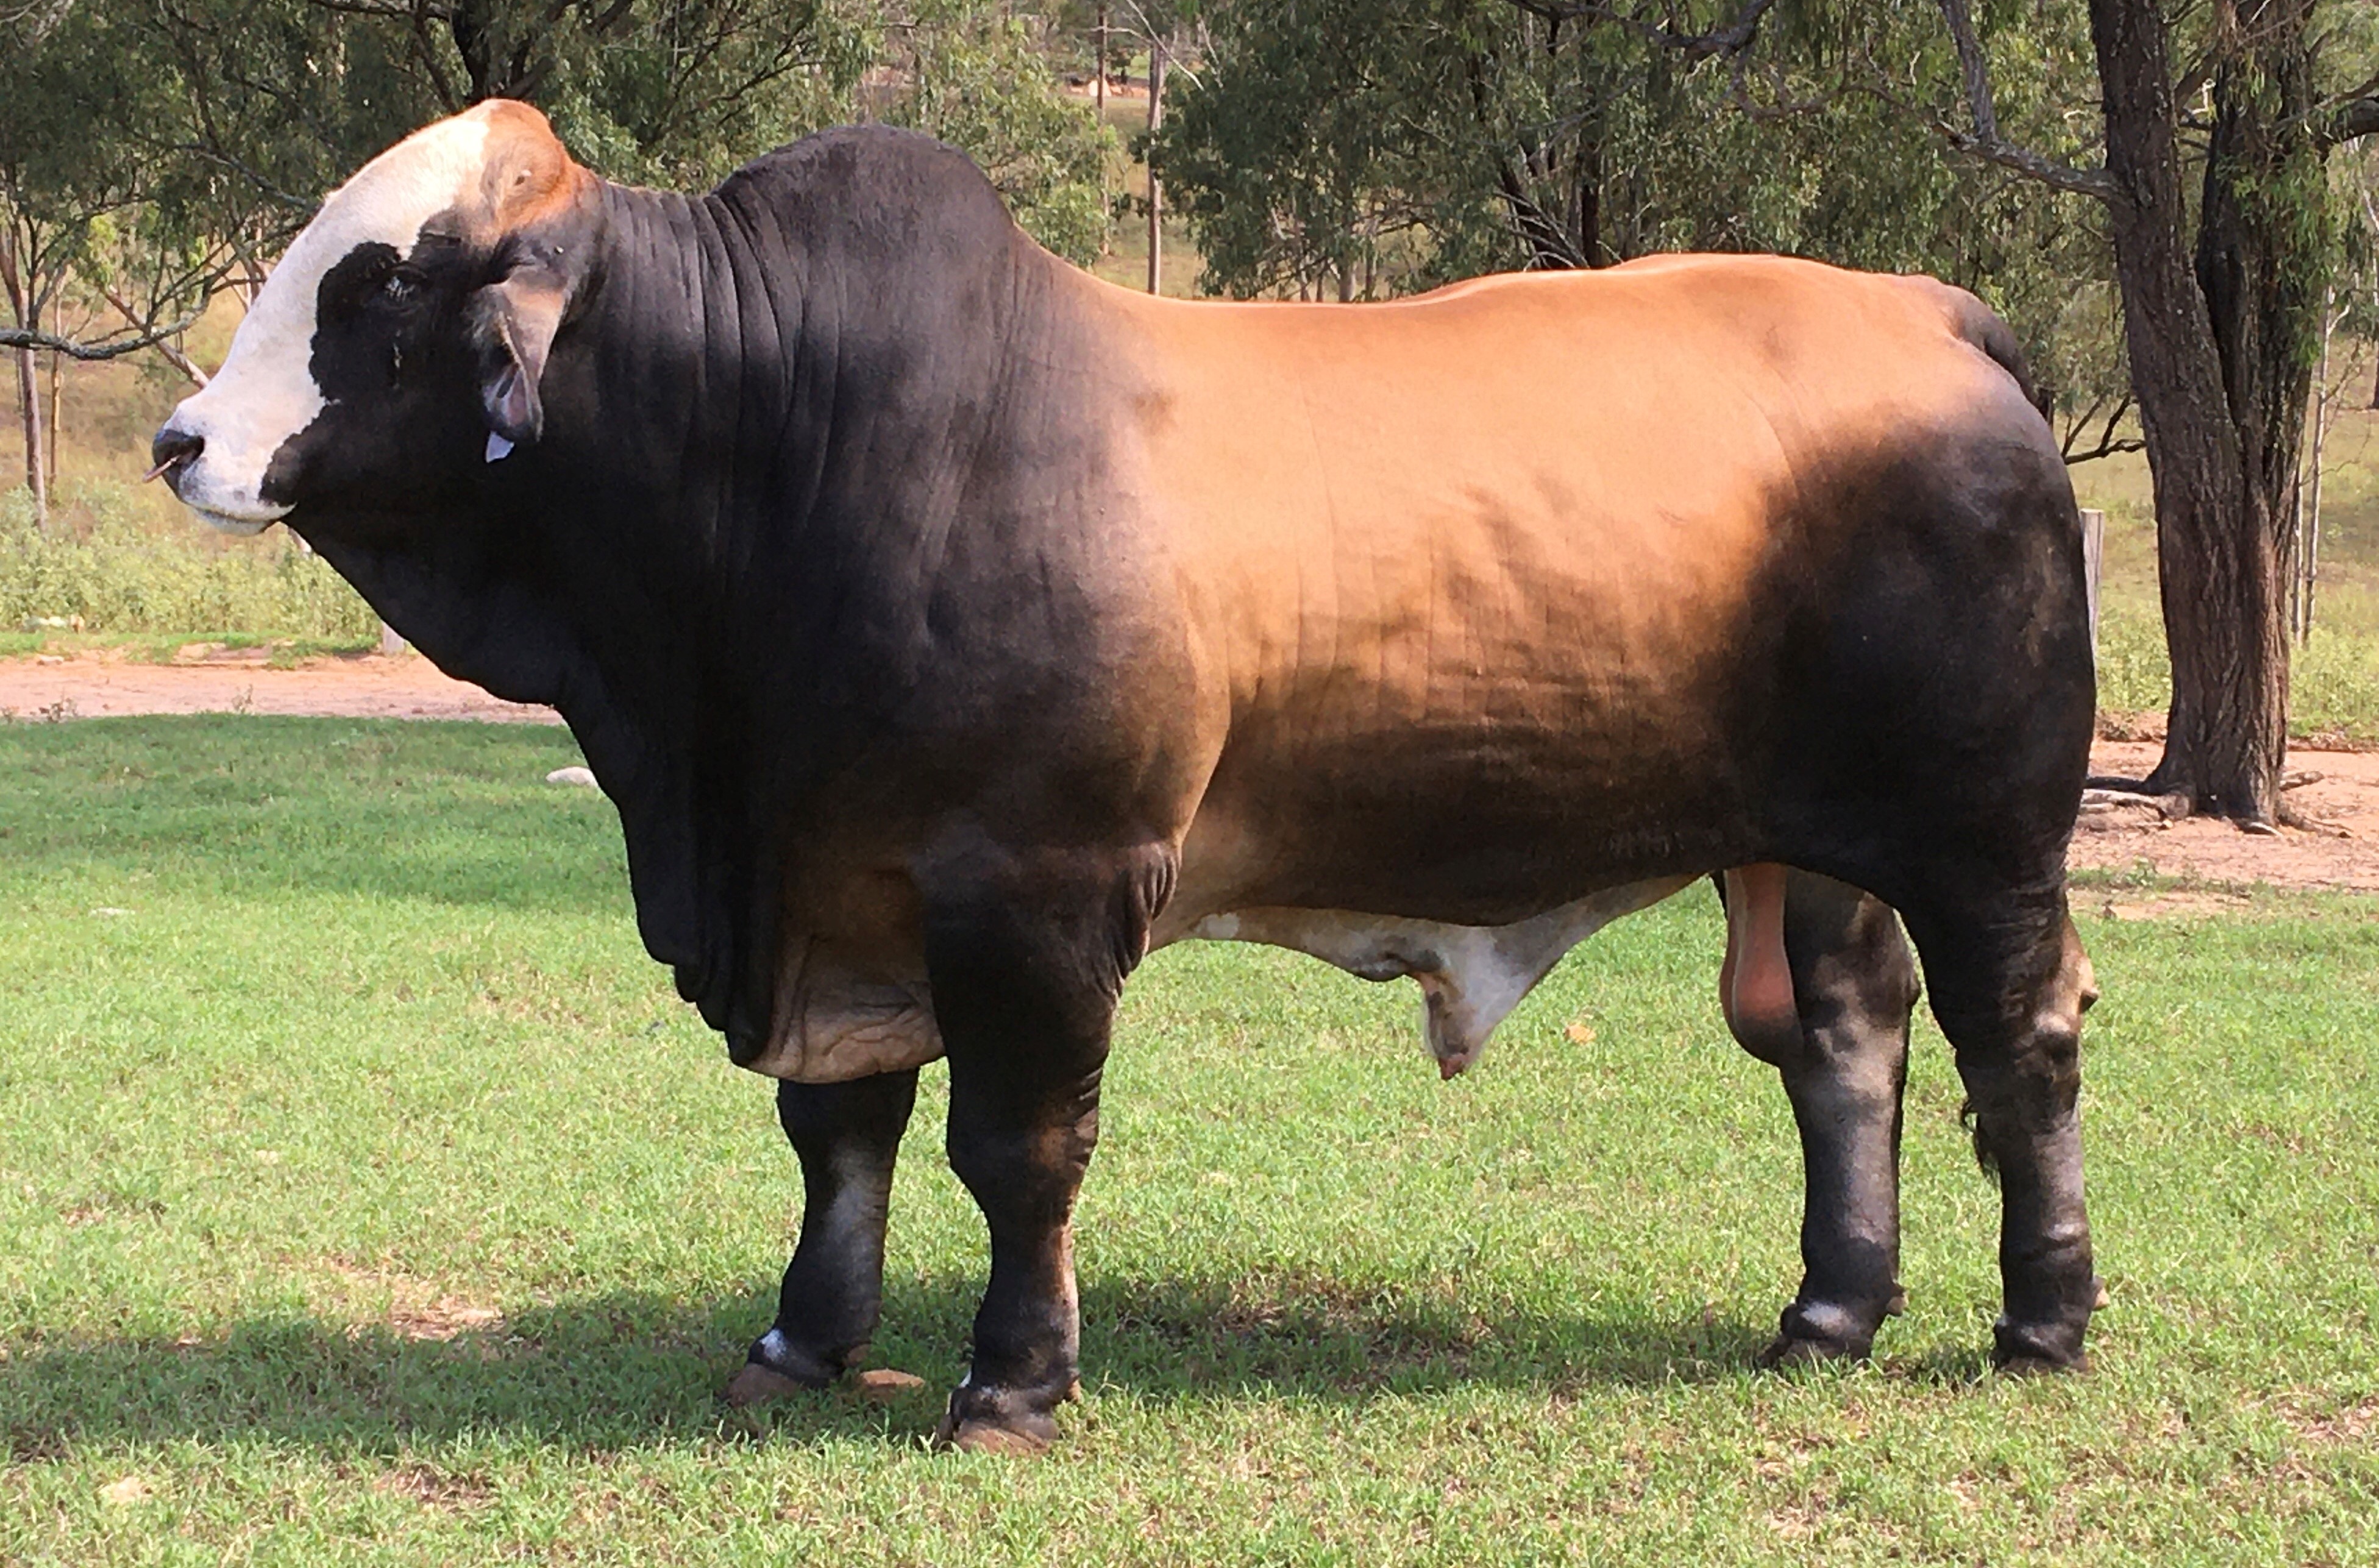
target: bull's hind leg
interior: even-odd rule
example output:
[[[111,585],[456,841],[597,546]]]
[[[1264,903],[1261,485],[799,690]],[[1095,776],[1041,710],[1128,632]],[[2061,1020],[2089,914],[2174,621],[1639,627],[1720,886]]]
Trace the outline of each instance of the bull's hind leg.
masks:
[[[1172,861],[1151,854],[1053,867],[1007,868],[957,892],[939,891],[929,907],[925,951],[936,1011],[950,1065],[948,1160],[986,1218],[991,1251],[990,1277],[975,1320],[971,1370],[952,1394],[936,1441],[971,1450],[1037,1453],[1057,1435],[1053,1411],[1078,1389],[1079,1323],[1070,1227],[1076,1199],[1096,1141],[1100,1083],[1121,982],[1144,950],[1149,921],[1169,889]]]
[[[750,1349],[748,1360],[726,1391],[729,1401],[743,1405],[803,1388],[823,1387],[837,1379],[871,1340],[878,1320],[889,1197],[898,1147],[913,1105],[918,1073],[912,1068],[837,1084],[779,1083],[779,1117],[803,1170],[804,1204],[797,1248],[784,1274],[776,1322]]]
[[[1728,1013],[1745,1049],[1779,1068],[1795,1116],[1805,1160],[1805,1211],[1800,1237],[1805,1274],[1796,1298],[1781,1314],[1779,1336],[1761,1356],[1763,1363],[1868,1355],[1879,1325],[1899,1303],[1899,1150],[1911,1013],[1917,993],[1914,967],[1890,909],[1854,887],[1795,870],[1783,882],[1781,934],[1797,1028],[1746,1028]]]
[[[2011,1369],[2078,1369],[2087,1365],[2083,1343],[2098,1292],[2084,1203],[2078,1098],[2080,1024],[2096,991],[2060,887],[2040,898],[2005,899],[1976,910],[1907,911],[1938,1019],[1952,1045],[1973,1116],[1977,1153],[1997,1174],[2002,1195],[2001,1267],[2006,1309],[1995,1325],[1995,1362]]]

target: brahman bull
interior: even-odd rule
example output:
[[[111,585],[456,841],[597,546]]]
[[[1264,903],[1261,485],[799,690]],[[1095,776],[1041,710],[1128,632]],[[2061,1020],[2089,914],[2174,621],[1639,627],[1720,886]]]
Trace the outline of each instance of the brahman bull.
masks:
[[[1722,1001],[1739,1040],[1781,1070],[1806,1155],[1805,1275],[1770,1357],[1865,1355],[1898,1295],[1897,1143],[1916,950],[2003,1192],[2001,1363],[2075,1367],[2095,1298],[2077,1124],[2078,1028],[2092,982],[2067,913],[2062,858],[2084,773],[2095,697],[2077,511],[2004,326],[1955,288],[1766,257],[1677,257],[1590,273],[1490,278],[1392,305],[1177,303],[1113,288],[1036,247],[960,153],[895,129],[839,129],[766,156],[700,198],[616,187],[576,166],[536,111],[492,102],[405,139],[332,195],[255,299],[220,373],[156,437],[159,468],[209,522],[245,533],[284,519],[438,666],[513,700],[556,705],[622,817],[641,935],[742,1065],[773,1078],[807,1199],[778,1316],[730,1392],[745,1398],[836,1379],[876,1326],[888,1184],[921,1063],[949,1058],[948,1158],[989,1223],[990,1281],[941,1436],[962,1447],[1040,1447],[1078,1379],[1069,1217],[1095,1140],[1101,1071],[1123,982],[1148,950],[1189,936],[1265,941],[1423,988],[1428,1044],[1450,1074],[1565,950],[1600,925],[1717,872],[1730,893]]]

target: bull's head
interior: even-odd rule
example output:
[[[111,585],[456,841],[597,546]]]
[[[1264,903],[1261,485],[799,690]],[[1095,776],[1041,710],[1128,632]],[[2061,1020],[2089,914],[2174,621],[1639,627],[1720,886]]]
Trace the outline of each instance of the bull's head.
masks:
[[[524,104],[494,101],[420,131],[375,159],[329,198],[259,291],[215,379],[178,407],[155,438],[154,459],[176,494],[212,525],[250,535],[297,511],[370,513],[411,509],[465,493],[480,466],[537,439],[544,420],[538,385],[550,347],[583,282],[599,181],[572,162],[542,115]]]

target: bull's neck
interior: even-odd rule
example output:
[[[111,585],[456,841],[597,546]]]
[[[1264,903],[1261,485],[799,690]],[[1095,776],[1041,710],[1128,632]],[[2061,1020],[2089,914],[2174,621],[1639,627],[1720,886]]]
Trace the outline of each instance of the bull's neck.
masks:
[[[777,441],[798,440],[794,358],[801,333],[803,255],[780,227],[740,224],[718,199],[609,186],[593,272],[592,296],[569,332],[579,341],[557,355],[542,467],[566,475],[574,512],[601,518],[612,545],[654,557],[646,566],[674,575],[731,567],[739,525],[760,501]]]
[[[867,232],[826,206],[839,191],[811,201],[783,182],[739,178],[701,198],[608,187],[597,289],[581,326],[584,342],[551,408],[546,469],[584,476],[574,509],[604,515],[618,545],[649,547],[668,574],[698,570],[724,593],[778,557],[839,551],[853,530],[936,526],[955,475],[1025,400],[1007,372],[1033,332],[1045,254],[1020,241],[992,202],[999,225],[972,247]]]

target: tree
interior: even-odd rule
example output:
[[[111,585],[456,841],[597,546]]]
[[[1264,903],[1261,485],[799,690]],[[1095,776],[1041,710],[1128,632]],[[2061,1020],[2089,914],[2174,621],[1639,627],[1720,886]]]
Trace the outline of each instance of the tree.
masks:
[[[757,153],[827,124],[873,117],[919,127],[972,152],[1035,237],[1078,261],[1098,254],[1107,222],[1101,174],[1115,142],[1084,106],[1061,96],[1035,19],[995,0],[920,0],[905,13],[846,0],[56,0],[0,10],[0,293],[7,304],[0,347],[12,350],[36,516],[46,513],[40,356],[103,358],[153,347],[200,376],[172,343],[226,276],[251,287],[326,192],[368,157],[424,123],[490,96],[525,96],[544,108],[574,154],[602,174],[631,182],[701,187]],[[59,332],[61,307],[71,296],[91,307],[78,333]]]
[[[2124,382],[2103,231],[2086,199],[2041,195],[2001,170],[1949,159],[1869,63],[1952,58],[1931,10],[1709,0],[1622,6],[1562,0],[1243,0],[1214,14],[1199,83],[1184,92],[1155,152],[1208,259],[1204,286],[1217,293],[1371,298],[1499,269],[1603,266],[1658,249],[1773,250],[1889,270],[1926,270],[1978,291],[2015,324],[2038,375],[2057,391],[2070,456],[2114,445]],[[2054,107],[2057,89],[2086,73],[2086,41],[2073,29],[2035,39],[2037,90],[2022,106],[2027,125]]]
[[[155,344],[187,324],[222,271],[225,257],[181,221],[185,215],[170,199],[170,177],[144,154],[139,129],[154,122],[162,102],[154,59],[102,7],[53,5],[0,18],[0,296],[7,302],[0,344],[12,350],[26,472],[37,527],[47,520],[51,441],[39,356],[105,359]],[[78,275],[84,294],[106,302],[109,313],[62,330]]]
[[[2289,600],[2305,399],[2336,241],[2325,163],[2332,149],[2379,127],[2379,85],[2366,31],[2317,0],[2219,0],[2185,37],[2157,0],[2089,0],[2105,136],[2103,165],[2092,168],[2038,152],[2003,135],[1995,115],[1991,59],[1962,0],[1938,0],[1958,52],[1968,123],[1949,132],[1956,146],[2047,187],[2089,196],[2107,211],[2122,299],[2126,341],[2155,489],[2161,594],[2174,684],[2164,755],[2141,787],[2264,831],[2286,814],[2279,785],[2287,742]]]

